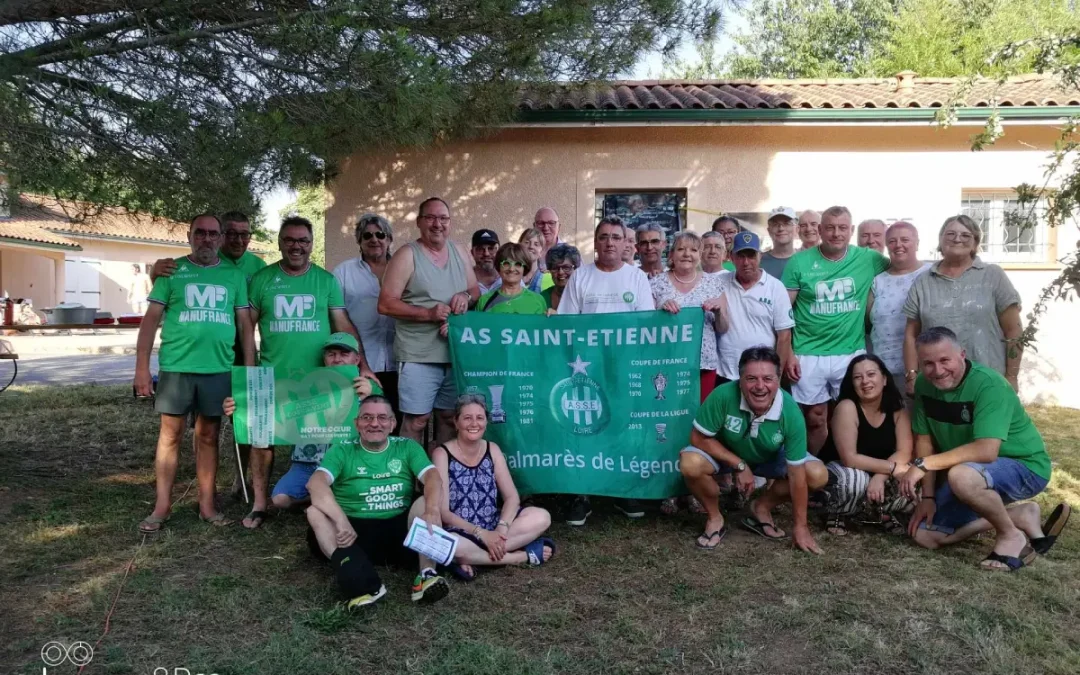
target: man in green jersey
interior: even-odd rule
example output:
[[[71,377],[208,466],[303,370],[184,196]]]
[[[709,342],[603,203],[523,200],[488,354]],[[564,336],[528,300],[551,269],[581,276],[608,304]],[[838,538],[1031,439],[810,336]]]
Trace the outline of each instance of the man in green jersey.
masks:
[[[828,402],[838,397],[840,384],[853,357],[865,352],[865,319],[867,299],[875,276],[889,267],[888,260],[877,251],[850,246],[852,219],[847,207],[835,206],[823,211],[819,229],[821,240],[817,247],[800,251],[791,257],[783,272],[782,281],[789,293],[795,324],[793,331],[793,357],[785,365],[785,371],[792,384],[792,396],[805,408],[809,451],[816,456],[828,437]]]
[[[939,326],[924,331],[915,341],[921,372],[915,383],[915,408],[912,426],[915,438],[915,461],[901,479],[901,491],[912,498],[921,482],[923,495],[909,523],[909,533],[920,546],[932,549],[962,541],[993,528],[997,534],[993,551],[980,565],[987,570],[1017,570],[1049,550],[1069,517],[1069,505],[1061,503],[1044,525],[1041,521],[1039,505],[1031,502],[1017,503],[1041,493],[1051,478],[1051,463],[1042,438],[1009,383],[997,371],[968,360],[953,331]],[[938,472],[944,472],[946,480],[936,480]]]
[[[745,528],[773,541],[787,538],[773,521],[772,511],[777,505],[791,501],[793,508],[794,544],[803,551],[821,553],[808,527],[807,518],[808,492],[825,487],[829,475],[823,463],[807,452],[805,423],[798,406],[789,394],[780,390],[781,362],[777,353],[768,347],[754,347],[744,351],[739,362],[739,380],[719,386],[708,397],[697,412],[691,434],[691,444],[680,452],[680,470],[689,489],[705,508],[707,515],[705,530],[697,539],[697,547],[708,550],[716,549],[726,534],[727,528],[719,507],[719,488],[713,476],[723,473],[734,473],[737,488],[747,496],[755,489],[755,477],[774,480],[762,496],[750,503],[750,513],[740,524]]]
[[[279,230],[278,238],[282,259],[276,264],[267,266],[252,277],[249,289],[253,322],[258,326],[261,340],[260,363],[288,373],[301,373],[322,366],[324,342],[334,332],[344,332],[357,339],[360,376],[378,381],[367,364],[357,331],[348,317],[340,283],[332,274],[310,261],[313,239],[313,225],[302,217],[291,217],[284,220]],[[259,528],[267,516],[268,486],[274,448],[256,448],[252,447],[249,465],[253,487],[253,507],[242,523],[249,529]]]
[[[417,558],[402,544],[413,520],[420,516],[430,526],[441,526],[442,480],[420,445],[415,440],[390,436],[395,423],[394,411],[385,397],[373,395],[364,400],[355,423],[359,436],[353,440],[332,445],[307,484],[312,503],[306,512],[310,527],[308,541],[313,553],[331,561],[338,583],[350,610],[373,603],[387,593],[374,565],[402,563]],[[420,555],[420,571],[413,583],[411,600],[426,604],[436,602],[448,594],[448,584],[436,573],[433,561]],[[414,484],[418,481],[424,485],[423,496],[414,499]]]
[[[155,464],[157,497],[154,512],[140,524],[140,530],[148,533],[160,530],[171,511],[171,492],[177,469],[179,449],[188,413],[196,413],[195,444],[200,518],[218,525],[228,524],[215,505],[215,484],[218,459],[218,441],[224,400],[230,393],[234,338],[240,331],[245,365],[254,365],[254,342],[246,282],[240,271],[220,263],[217,253],[221,238],[221,224],[214,215],[199,215],[190,223],[188,237],[193,253],[177,260],[173,276],[158,278],[149,296],[149,305],[139,330],[134,384],[137,395],[150,396],[153,392],[150,369],[150,357],[156,332],[164,315],[159,354],[160,371],[155,408],[162,415]]]

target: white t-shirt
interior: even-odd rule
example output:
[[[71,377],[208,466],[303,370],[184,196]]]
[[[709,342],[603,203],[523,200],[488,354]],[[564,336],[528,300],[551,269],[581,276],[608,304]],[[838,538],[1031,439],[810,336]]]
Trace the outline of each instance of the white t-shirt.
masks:
[[[739,379],[738,362],[743,352],[748,348],[762,345],[772,348],[776,346],[776,331],[790,329],[795,325],[788,291],[779,280],[762,270],[760,280],[746,291],[736,279],[733,271],[722,272],[728,308],[729,330],[725,333],[718,335],[719,364],[718,375],[731,380]]]
[[[596,314],[654,310],[655,308],[648,278],[641,270],[625,263],[618,269],[612,272],[601,271],[592,263],[578,268],[571,276],[559,303],[558,314]]]
[[[894,377],[899,377],[900,384],[904,381],[903,343],[907,317],[902,310],[911,288],[917,278],[931,267],[930,263],[926,263],[916,270],[904,275],[892,275],[887,271],[879,274],[873,279],[872,290],[874,301],[871,312],[870,352],[880,357]]]

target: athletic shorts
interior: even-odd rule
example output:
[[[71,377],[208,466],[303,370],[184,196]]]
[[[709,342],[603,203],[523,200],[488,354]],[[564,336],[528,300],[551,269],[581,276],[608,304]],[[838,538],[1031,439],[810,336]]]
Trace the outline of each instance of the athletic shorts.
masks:
[[[417,554],[404,546],[408,528],[408,511],[393,517],[385,519],[347,517],[357,536],[356,543],[364,552],[372,564],[377,566],[386,565],[400,566],[413,565],[417,559]],[[321,550],[313,529],[308,527],[307,538],[309,548],[314,556],[323,560],[329,560]]]
[[[840,386],[849,364],[854,357],[865,353],[864,349],[851,354],[830,356],[799,355],[798,358],[801,369],[801,377],[798,382],[793,383],[791,393],[796,402],[803,405],[815,405],[825,403],[838,397]]]
[[[776,457],[764,462],[748,465],[754,475],[766,479],[782,479],[787,477],[788,464],[782,453],[778,453]],[[733,473],[734,467],[722,465],[714,458],[703,450],[692,446],[688,446],[682,449],[681,453],[697,454],[705,458],[712,466],[714,475]],[[808,461],[821,461],[815,457],[808,456]]]
[[[995,462],[987,463],[968,462],[963,464],[980,472],[986,481],[987,488],[996,491],[1005,504],[1032,498],[1044,490],[1049,481],[1036,473],[1017,460],[999,457]],[[932,525],[926,529],[952,534],[957,529],[982,517],[957,498],[947,480],[941,480],[942,484],[935,493],[936,509]]]
[[[309,499],[310,495],[306,486],[308,481],[318,468],[318,464],[313,462],[299,462],[293,461],[287,471],[274,486],[271,493],[271,498],[280,494],[285,495],[296,501],[304,501]]]
[[[224,415],[223,408],[223,400],[231,394],[231,373],[201,374],[182,373],[161,371],[159,375],[154,409],[161,414],[176,415],[187,415],[192,412],[205,417],[220,417]]]
[[[412,415],[428,415],[435,409],[446,410],[453,410],[458,395],[452,369],[450,364],[437,364],[410,362],[398,362],[398,394],[401,412]]]

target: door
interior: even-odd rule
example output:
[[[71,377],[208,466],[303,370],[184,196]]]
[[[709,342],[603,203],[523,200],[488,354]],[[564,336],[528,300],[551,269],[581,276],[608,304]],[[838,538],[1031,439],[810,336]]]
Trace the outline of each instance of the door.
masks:
[[[81,257],[68,257],[65,261],[66,268],[65,301],[69,303],[79,303],[86,307],[101,308],[101,288],[100,284],[101,268],[101,260]]]

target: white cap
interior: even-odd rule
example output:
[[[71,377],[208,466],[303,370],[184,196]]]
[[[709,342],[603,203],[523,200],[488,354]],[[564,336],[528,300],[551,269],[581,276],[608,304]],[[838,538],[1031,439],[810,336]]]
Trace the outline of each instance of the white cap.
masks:
[[[767,220],[771,220],[775,217],[780,216],[786,217],[792,220],[796,220],[797,216],[796,212],[793,208],[781,206],[773,209],[770,213]]]

